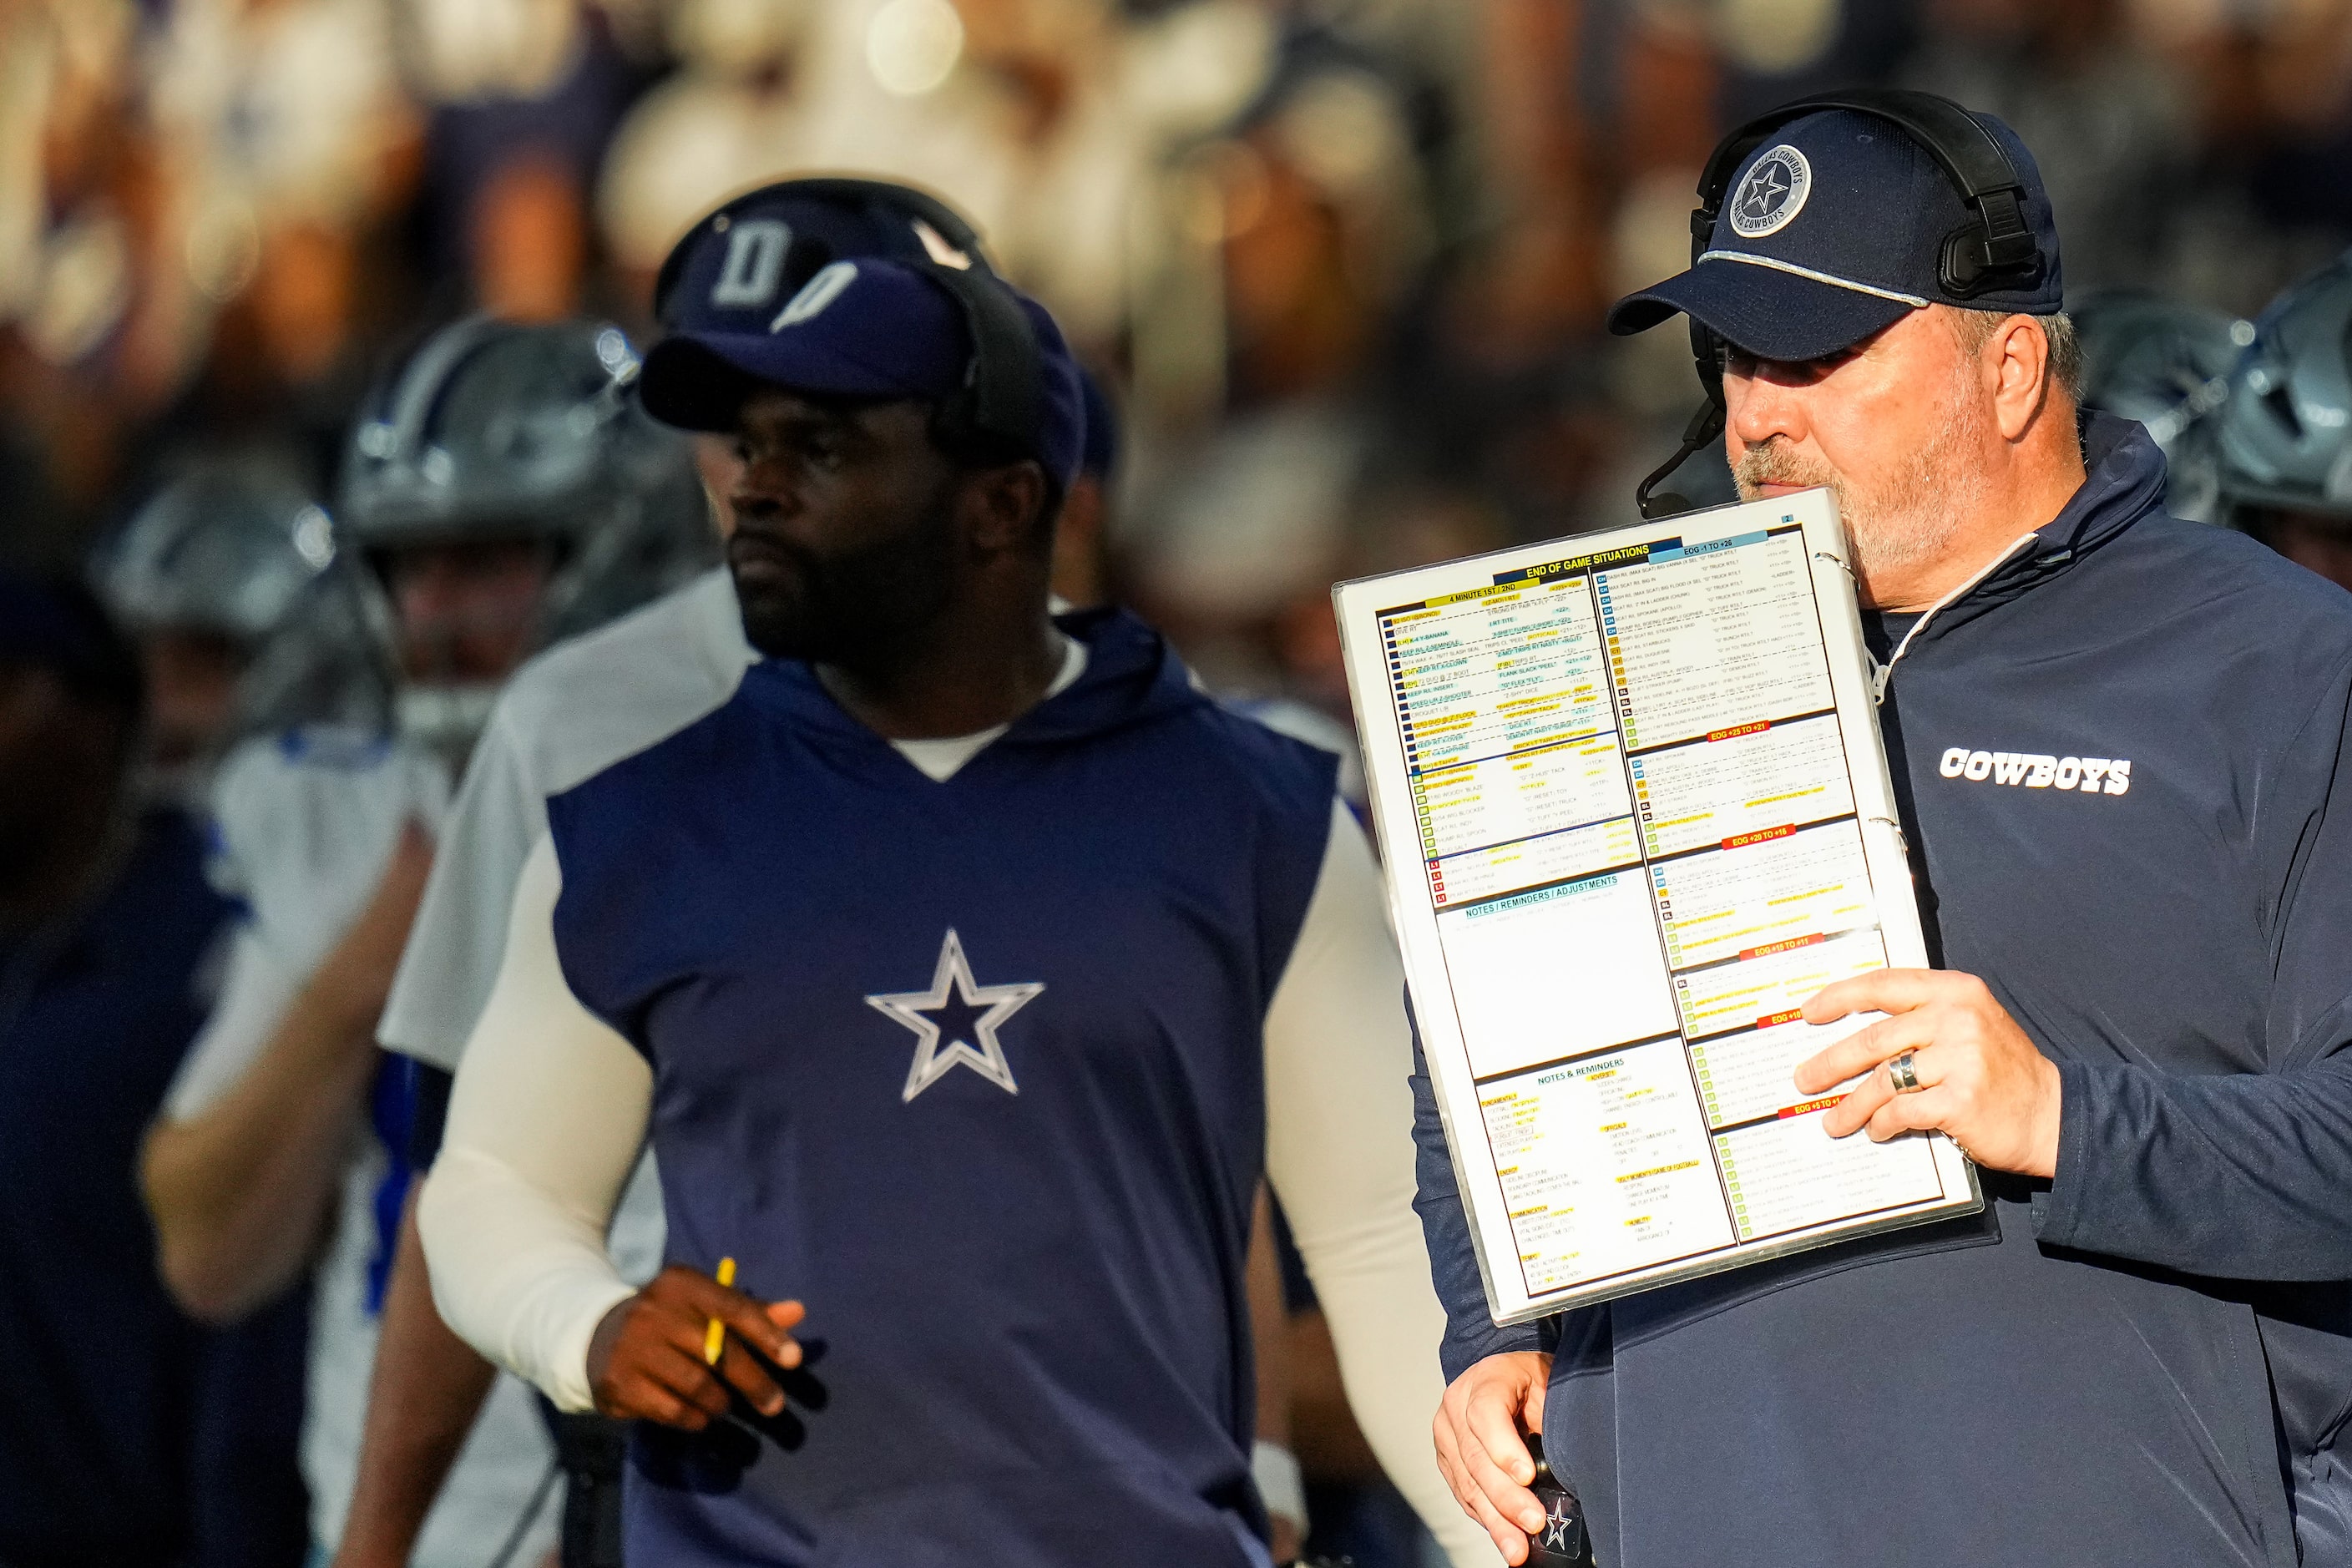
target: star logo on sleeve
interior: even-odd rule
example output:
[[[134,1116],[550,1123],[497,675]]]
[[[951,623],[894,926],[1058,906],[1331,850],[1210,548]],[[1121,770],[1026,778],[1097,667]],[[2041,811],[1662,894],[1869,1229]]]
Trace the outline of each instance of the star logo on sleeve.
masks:
[[[1041,983],[977,985],[956,931],[950,927],[946,934],[929,992],[868,994],[866,1003],[917,1034],[917,1045],[901,1099],[908,1103],[961,1063],[1010,1093],[1018,1094],[1017,1085],[998,1037],[998,1027],[1046,987]]]

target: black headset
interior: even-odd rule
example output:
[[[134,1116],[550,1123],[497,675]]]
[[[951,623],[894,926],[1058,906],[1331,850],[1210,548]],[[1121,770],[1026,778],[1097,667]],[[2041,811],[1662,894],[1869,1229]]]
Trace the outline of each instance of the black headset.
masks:
[[[2005,289],[2032,287],[2042,278],[2046,263],[2024,211],[2025,185],[2000,143],[1958,103],[1938,95],[1908,89],[1862,88],[1813,95],[1782,105],[1736,128],[1718,143],[1706,163],[1698,187],[1699,205],[1690,216],[1693,266],[1706,254],[1733,176],[1750,153],[1783,126],[1811,114],[1841,109],[1889,121],[1933,156],[1972,215],[1946,236],[1938,252],[1938,287],[1948,299],[1968,300]],[[1705,444],[1721,436],[1727,416],[1721,380],[1726,344],[1713,331],[1691,316],[1688,322],[1695,363],[1708,400],[1694,416],[1675,455],[1646,477],[1636,489],[1637,508],[1646,521],[1691,510],[1689,502],[1673,493],[1653,496],[1653,489]]]
[[[924,268],[956,301],[972,346],[962,389],[942,405],[940,416],[943,434],[1003,444],[1026,455],[1038,456],[1045,400],[1042,354],[1035,326],[1011,288],[992,273],[933,263]]]

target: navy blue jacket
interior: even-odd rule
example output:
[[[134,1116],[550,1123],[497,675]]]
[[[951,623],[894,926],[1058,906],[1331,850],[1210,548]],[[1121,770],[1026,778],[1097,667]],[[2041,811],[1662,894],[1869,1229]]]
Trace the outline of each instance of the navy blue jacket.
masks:
[[[783,1418],[741,1417],[698,1438],[641,1427],[626,1498],[631,1561],[912,1568],[919,1564],[1264,1563],[1249,1464],[1254,1404],[1244,1278],[1252,1200],[1264,1163],[1263,1019],[1306,913],[1330,835],[1335,760],[1211,704],[1152,632],[1123,614],[1066,620],[1090,647],[1086,673],[940,784],[843,711],[801,663],[757,665],[726,707],[549,803],[563,887],[553,921],[559,956],[574,994],[644,1051],[654,1071],[652,1135],[663,1174],[670,1257],[707,1268],[731,1255],[749,1291],[806,1300],[812,1363]]]
[[[2087,482],[2036,542],[1924,625],[1893,669],[1882,716],[1936,963],[1979,975],[2062,1073],[2063,1137],[2055,1184],[1987,1173],[1988,1212],[1633,1296],[1540,1324],[1496,1330],[1485,1304],[1428,1084],[1416,1079],[1423,1215],[1449,1319],[1447,1375],[1497,1350],[1558,1347],[1544,1422],[1548,1457],[1583,1498],[1606,1568],[2037,1564],[2294,1564],[2352,1563],[2352,1482],[2339,1442],[2352,1402],[2352,595],[2239,536],[2163,515],[2164,461],[2137,425],[2096,416],[2086,424]]]
[[[236,1330],[204,1332],[173,1305],[155,1269],[155,1237],[136,1185],[138,1145],[208,1006],[205,969],[226,934],[231,906],[205,881],[201,835],[183,816],[149,813],[110,887],[46,931],[0,946],[0,1562],[19,1568],[282,1563],[298,1558],[308,1534],[295,1461],[308,1292],[298,1291]]]

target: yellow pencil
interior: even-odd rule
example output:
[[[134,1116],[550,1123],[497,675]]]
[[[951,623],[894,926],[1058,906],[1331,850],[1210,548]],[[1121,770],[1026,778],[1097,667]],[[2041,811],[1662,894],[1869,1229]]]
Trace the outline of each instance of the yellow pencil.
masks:
[[[709,1321],[705,1344],[705,1360],[708,1364],[716,1365],[719,1360],[723,1351],[725,1330],[721,1320],[714,1315]],[[719,1286],[732,1288],[735,1279],[736,1265],[732,1257],[725,1257],[719,1261],[715,1277]]]

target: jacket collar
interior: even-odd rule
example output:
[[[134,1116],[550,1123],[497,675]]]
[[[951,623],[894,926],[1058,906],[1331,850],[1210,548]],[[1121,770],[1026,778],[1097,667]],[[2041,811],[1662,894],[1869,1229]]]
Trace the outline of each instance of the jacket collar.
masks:
[[[2086,411],[2080,425],[2087,477],[2056,517],[2033,531],[2033,543],[2016,551],[1970,589],[1934,615],[1932,627],[1921,627],[1923,637],[1947,631],[2064,574],[2162,506],[2168,473],[2164,455],[2139,423],[2102,413]]]

